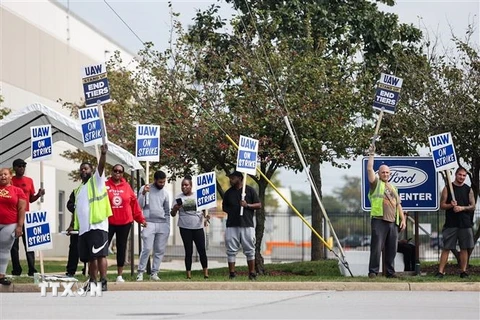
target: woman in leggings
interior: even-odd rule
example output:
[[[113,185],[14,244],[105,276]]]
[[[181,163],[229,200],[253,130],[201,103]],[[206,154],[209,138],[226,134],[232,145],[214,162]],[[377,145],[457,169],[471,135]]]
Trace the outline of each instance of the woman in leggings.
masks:
[[[204,224],[208,222],[209,217],[205,216],[205,212],[201,212],[197,211],[195,196],[192,190],[192,179],[190,176],[186,176],[182,181],[181,188],[182,192],[176,196],[174,204],[170,212],[171,216],[175,216],[179,212],[178,225],[184,245],[185,253],[185,263],[187,279],[191,279],[191,272],[193,249],[193,243],[195,243],[200,259],[201,264],[203,269],[204,279],[208,279],[208,261],[206,253],[205,242]],[[206,220],[204,221],[204,216]]]
[[[114,235],[116,235],[117,258],[117,277],[116,282],[124,282],[122,275],[125,262],[128,237],[132,224],[134,220],[142,226],[146,226],[146,222],[138,202],[135,194],[130,186],[123,176],[124,172],[124,168],[120,163],[113,166],[111,177],[106,182],[106,186],[112,210],[113,215],[109,217],[109,231],[108,240],[109,246]]]
[[[11,182],[12,176],[10,171],[7,167],[0,169],[0,285],[10,285],[11,283],[5,276],[6,271],[10,254],[10,250],[16,237],[17,238],[23,235],[23,226],[25,218],[25,210],[27,201],[27,197],[21,189],[12,185]]]

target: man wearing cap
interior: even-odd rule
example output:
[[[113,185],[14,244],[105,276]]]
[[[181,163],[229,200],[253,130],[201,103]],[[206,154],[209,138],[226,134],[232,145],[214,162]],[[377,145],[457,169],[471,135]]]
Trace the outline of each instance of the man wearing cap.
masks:
[[[250,280],[256,280],[255,263],[255,231],[253,219],[255,210],[261,208],[261,203],[255,190],[251,187],[247,185],[245,191],[245,197],[242,201],[242,189],[244,176],[241,172],[235,171],[229,175],[231,188],[226,191],[223,198],[223,210],[228,215],[226,224],[225,239],[226,250],[229,270],[229,278],[232,279],[236,278],[235,267],[236,254],[240,250],[240,244],[247,259]],[[241,209],[243,206],[243,213],[241,216]]]
[[[38,200],[41,196],[45,194],[45,189],[40,188],[36,194],[33,180],[25,175],[26,163],[23,159],[16,159],[13,163],[13,169],[16,175],[12,177],[12,184],[17,187],[21,188],[25,194],[28,200],[26,204],[26,212],[29,212],[29,203],[32,203]],[[16,238],[10,252],[11,253],[12,267],[12,275],[21,275],[22,271],[19,259],[19,239]],[[37,271],[35,268],[35,255],[33,251],[27,252],[25,233],[25,227],[24,225],[22,240],[26,253],[28,268],[28,275],[33,276]]]

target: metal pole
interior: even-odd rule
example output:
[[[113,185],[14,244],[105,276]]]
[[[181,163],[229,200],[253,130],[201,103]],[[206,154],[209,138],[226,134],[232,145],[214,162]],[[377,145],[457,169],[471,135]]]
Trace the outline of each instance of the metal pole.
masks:
[[[420,269],[419,250],[419,243],[420,245],[419,238],[419,218],[418,211],[416,211],[414,212],[415,220],[415,275],[420,275]]]
[[[133,278],[134,272],[134,222],[132,222],[132,225],[130,229],[131,231],[129,235],[129,240],[130,246],[129,251],[130,259],[130,263],[131,275]],[[135,191],[134,180],[134,171],[136,171],[132,168],[130,176],[130,185],[133,191],[134,189]]]

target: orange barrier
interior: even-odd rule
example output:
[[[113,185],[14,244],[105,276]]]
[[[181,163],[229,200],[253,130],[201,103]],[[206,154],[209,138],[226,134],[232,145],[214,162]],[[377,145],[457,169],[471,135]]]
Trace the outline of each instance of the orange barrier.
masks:
[[[292,241],[267,241],[266,244],[266,250],[264,251],[264,255],[269,255],[272,253],[272,249],[275,247],[311,247],[311,242],[306,242],[296,243]]]

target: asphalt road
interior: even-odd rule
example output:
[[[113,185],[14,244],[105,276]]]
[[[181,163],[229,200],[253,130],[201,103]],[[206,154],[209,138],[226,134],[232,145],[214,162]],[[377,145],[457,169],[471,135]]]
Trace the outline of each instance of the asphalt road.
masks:
[[[480,293],[473,291],[464,292],[430,291],[289,291],[242,290],[224,291],[217,290],[207,291],[196,290],[194,291],[106,291],[101,297],[54,297],[50,294],[42,298],[39,292],[27,293],[0,293],[0,319],[174,319],[480,319]]]

